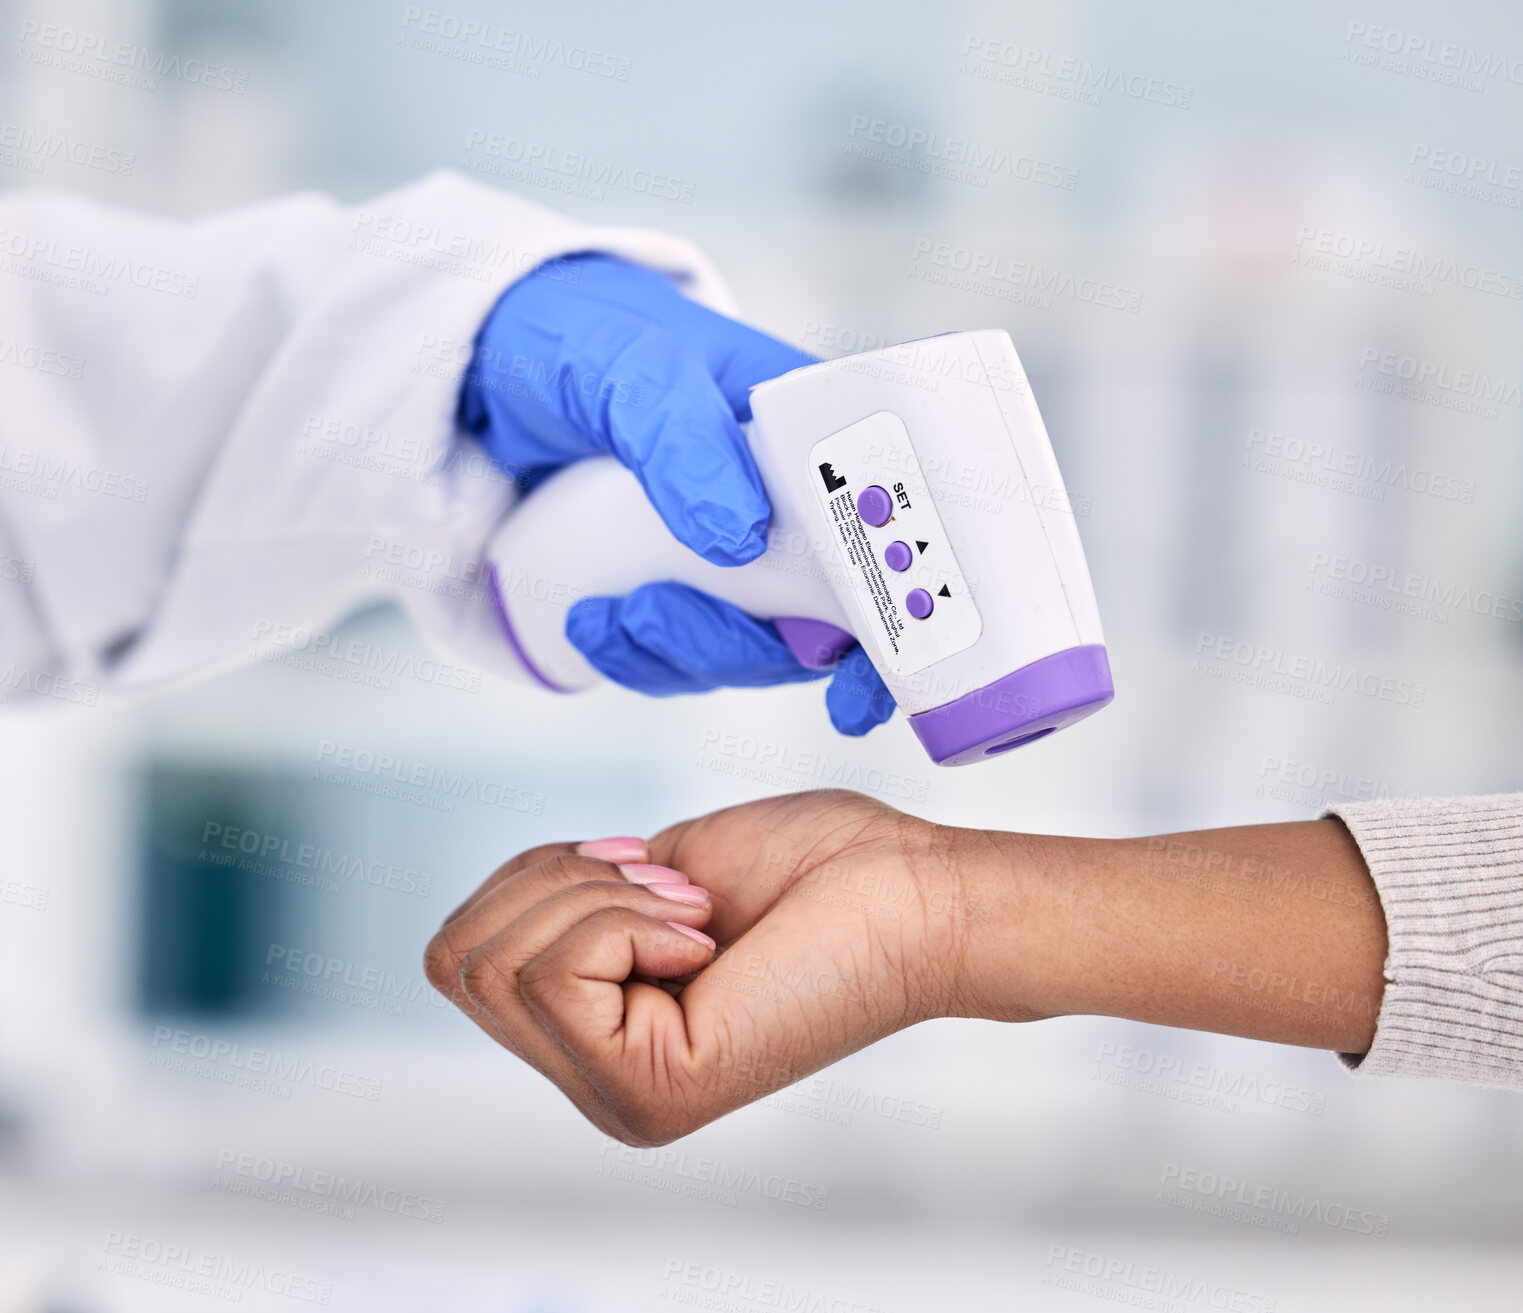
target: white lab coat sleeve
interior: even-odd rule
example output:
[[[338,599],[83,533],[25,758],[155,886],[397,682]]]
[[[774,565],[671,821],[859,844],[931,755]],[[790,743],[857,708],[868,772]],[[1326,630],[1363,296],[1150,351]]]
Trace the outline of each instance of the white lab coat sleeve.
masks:
[[[15,192],[0,197],[0,700],[43,694],[79,702],[108,689],[144,687],[237,664],[331,627],[360,604],[399,599],[434,643],[453,656],[511,675],[521,671],[501,632],[481,564],[487,542],[517,494],[454,420],[477,329],[505,288],[556,254],[602,249],[670,273],[694,299],[728,312],[730,297],[706,260],[685,242],[650,231],[590,226],[445,172],[353,208],[305,194],[187,225],[47,194]],[[520,361],[496,361],[495,385],[514,386]]]

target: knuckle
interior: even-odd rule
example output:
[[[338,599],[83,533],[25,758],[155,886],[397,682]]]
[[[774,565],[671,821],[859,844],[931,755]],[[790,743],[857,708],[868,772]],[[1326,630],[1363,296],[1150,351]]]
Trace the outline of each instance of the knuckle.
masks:
[[[547,843],[523,851],[497,867],[477,891],[478,895],[489,887],[511,880],[523,872],[532,870],[541,864],[565,852],[571,846],[567,843]]]
[[[550,898],[564,908],[567,915],[576,917],[580,924],[589,925],[600,933],[609,931],[631,913],[627,904],[630,899],[653,898],[642,886],[621,880],[613,881],[583,881],[555,892]]]
[[[424,956],[425,974],[430,983],[442,993],[452,994],[458,986],[460,966],[466,954],[453,943],[451,934],[447,928],[439,931],[428,944]]]
[[[557,971],[541,958],[530,961],[521,968],[518,974],[518,991],[523,1000],[532,1006],[541,1007],[554,1001],[561,980]]]
[[[488,1001],[495,997],[502,983],[502,973],[489,953],[474,953],[463,957],[457,972],[457,985],[470,999]]]
[[[617,902],[597,907],[582,918],[582,924],[589,933],[602,937],[615,937],[649,924],[649,917],[622,902]],[[637,886],[631,886],[629,890],[619,889],[599,891],[597,897],[627,899],[631,897],[656,900],[656,896]],[[591,901],[594,895],[590,894],[586,896]]]
[[[610,864],[600,859],[581,856],[574,853],[560,852],[540,863],[537,869],[542,879],[548,884],[557,885],[568,888],[606,878],[606,867]]]
[[[574,845],[570,840],[543,844],[527,850],[517,859],[523,866],[532,866],[566,854]]]
[[[506,865],[511,868],[510,876],[532,871],[561,863],[568,859],[573,860],[584,860],[575,858],[575,843],[571,841],[563,841],[543,844],[527,850]]]
[[[601,932],[611,933],[642,922],[645,918],[631,908],[623,905],[607,905],[587,915],[586,922]],[[647,889],[631,886],[634,891],[653,897]]]

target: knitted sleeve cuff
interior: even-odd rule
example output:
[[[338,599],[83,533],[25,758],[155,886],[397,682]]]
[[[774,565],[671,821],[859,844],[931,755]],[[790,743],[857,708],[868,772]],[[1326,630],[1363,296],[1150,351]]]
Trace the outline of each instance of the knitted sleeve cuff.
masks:
[[[1330,807],[1352,834],[1371,872],[1386,918],[1389,947],[1385,968],[1386,986],[1372,1046],[1366,1055],[1339,1055],[1360,1075],[1448,1078],[1523,1091],[1523,793],[1458,799],[1386,800]]]

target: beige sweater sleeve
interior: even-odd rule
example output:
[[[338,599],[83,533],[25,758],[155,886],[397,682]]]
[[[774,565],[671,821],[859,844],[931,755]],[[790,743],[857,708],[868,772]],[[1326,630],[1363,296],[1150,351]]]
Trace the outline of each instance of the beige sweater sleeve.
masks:
[[[1348,827],[1368,864],[1382,904],[1388,928],[1387,983],[1372,1046],[1366,1055],[1343,1055],[1344,1061],[1360,1074],[1448,1078],[1523,1091],[1523,793],[1454,799],[1393,800],[1335,806],[1328,810]]]

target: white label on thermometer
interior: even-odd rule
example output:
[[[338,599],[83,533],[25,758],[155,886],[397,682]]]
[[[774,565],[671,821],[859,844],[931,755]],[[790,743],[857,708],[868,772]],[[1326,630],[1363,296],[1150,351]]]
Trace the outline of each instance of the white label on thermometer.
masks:
[[[810,478],[823,509],[826,531],[840,556],[831,579],[843,577],[856,614],[855,632],[879,669],[901,676],[912,674],[974,645],[982,631],[982,618],[954,553],[902,419],[882,410],[818,442],[810,451]]]

